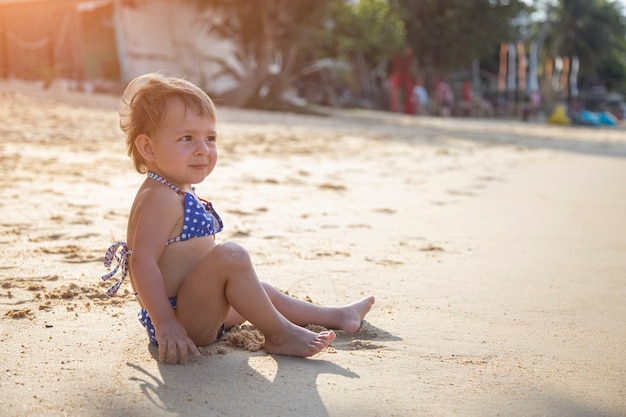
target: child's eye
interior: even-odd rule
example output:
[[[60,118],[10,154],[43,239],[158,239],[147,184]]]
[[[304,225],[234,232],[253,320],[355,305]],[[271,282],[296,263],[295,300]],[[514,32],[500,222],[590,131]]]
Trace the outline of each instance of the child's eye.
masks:
[[[193,138],[189,135],[187,135],[182,137],[178,140],[185,142],[193,140],[191,139]]]
[[[208,142],[216,142],[217,138],[216,136],[208,136],[204,139]]]

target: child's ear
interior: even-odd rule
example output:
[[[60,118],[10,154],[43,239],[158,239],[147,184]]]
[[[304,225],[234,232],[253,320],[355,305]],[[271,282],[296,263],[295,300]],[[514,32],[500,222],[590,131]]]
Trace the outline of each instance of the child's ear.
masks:
[[[144,134],[139,134],[135,140],[134,145],[143,158],[147,161],[154,161],[154,153],[151,140],[148,136]]]

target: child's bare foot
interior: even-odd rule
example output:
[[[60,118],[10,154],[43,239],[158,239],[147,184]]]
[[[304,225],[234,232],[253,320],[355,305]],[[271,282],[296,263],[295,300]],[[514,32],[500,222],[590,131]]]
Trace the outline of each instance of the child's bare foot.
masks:
[[[375,301],[375,297],[371,296],[346,306],[342,307],[342,317],[339,328],[349,334],[355,333],[360,329],[363,319],[370,310]]]
[[[334,340],[336,335],[333,331],[327,331],[316,333],[295,325],[292,325],[287,333],[277,337],[269,338],[266,334],[264,348],[267,353],[284,355],[288,356],[305,357],[311,356],[320,352]]]

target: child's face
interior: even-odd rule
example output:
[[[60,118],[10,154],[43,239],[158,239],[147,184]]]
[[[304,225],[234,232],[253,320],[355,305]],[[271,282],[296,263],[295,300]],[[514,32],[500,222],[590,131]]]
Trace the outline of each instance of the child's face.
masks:
[[[155,171],[180,186],[200,183],[211,173],[216,164],[218,155],[216,143],[217,135],[214,121],[208,117],[195,114],[192,110],[186,108],[180,100],[172,100],[168,103],[164,118],[149,138],[153,154],[152,160],[147,162],[148,168]]]

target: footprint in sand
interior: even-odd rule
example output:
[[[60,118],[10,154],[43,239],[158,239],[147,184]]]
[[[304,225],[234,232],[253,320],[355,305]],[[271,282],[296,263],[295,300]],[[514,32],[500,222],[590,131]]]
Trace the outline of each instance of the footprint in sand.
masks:
[[[459,190],[447,190],[446,192],[451,195],[458,196],[474,196],[475,194],[469,191]]]
[[[445,251],[443,247],[437,245],[431,244],[427,244],[419,249],[419,251],[424,252],[443,252]]]
[[[391,208],[378,208],[373,210],[374,212],[384,214],[393,214],[397,211]]]
[[[347,187],[343,185],[339,184],[331,183],[326,182],[318,185],[318,188],[324,190],[342,191],[346,191]]]
[[[374,263],[379,265],[386,266],[403,265],[404,263],[405,262],[389,259],[375,259],[368,257],[364,257],[365,261]]]
[[[481,176],[477,177],[477,180],[483,182],[502,182],[504,181],[502,178],[494,176],[488,175],[483,175],[485,176]]]
[[[64,255],[64,261],[71,263],[84,263],[96,261],[103,259],[101,255],[97,255],[86,253],[82,247],[74,245],[65,245],[65,246],[49,248],[39,248],[38,250],[42,252],[47,254]]]
[[[317,251],[315,254],[316,257],[333,257],[337,256],[346,257],[350,257],[351,255],[350,253],[342,251]]]
[[[355,229],[370,229],[373,227],[369,224],[363,223],[358,223],[356,224],[351,224],[347,225],[348,228]]]
[[[59,240],[66,235],[60,233],[56,233],[54,234],[43,235],[36,237],[30,238],[29,241],[32,242],[38,243],[39,242],[44,242],[56,240]]]

